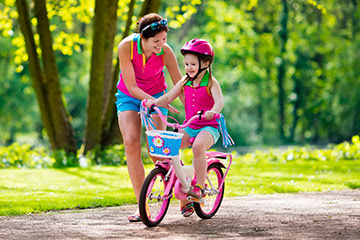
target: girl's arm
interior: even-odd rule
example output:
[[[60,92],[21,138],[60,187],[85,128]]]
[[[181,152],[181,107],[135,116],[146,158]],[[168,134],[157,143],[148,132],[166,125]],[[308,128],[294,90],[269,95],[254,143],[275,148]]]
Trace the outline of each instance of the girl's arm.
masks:
[[[178,64],[178,62],[171,48],[168,44],[166,44],[163,46],[164,52],[164,63],[169,73],[171,78],[174,85],[174,86],[180,81],[182,77]],[[185,103],[184,100],[184,95],[181,93],[179,96],[179,97],[183,104]]]
[[[159,98],[152,100],[148,100],[146,103],[147,107],[151,107],[154,103],[157,106],[167,108],[170,110],[170,111],[179,113],[178,112],[174,107],[175,111],[172,111],[172,109],[168,108],[170,103],[176,99],[179,95],[183,94],[183,79],[177,82],[177,83],[170,91]]]
[[[213,82],[210,91],[213,97],[215,103],[212,109],[206,112],[205,113],[205,118],[209,120],[213,118],[215,114],[220,113],[222,109],[224,104],[223,99],[221,88],[218,82],[215,78],[213,78]]]
[[[118,48],[118,53],[120,64],[121,73],[125,84],[130,94],[136,98],[141,99],[139,100],[148,99],[154,99],[154,98],[140,89],[137,85],[135,79],[135,75],[133,65],[131,61],[131,40],[132,36],[129,36],[119,43]]]

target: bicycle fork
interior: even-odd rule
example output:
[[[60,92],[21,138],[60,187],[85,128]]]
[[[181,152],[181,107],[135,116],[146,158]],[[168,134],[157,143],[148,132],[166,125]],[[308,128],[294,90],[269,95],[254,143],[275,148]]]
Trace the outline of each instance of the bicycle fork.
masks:
[[[192,173],[193,175],[194,170],[192,166],[185,166],[192,168],[185,172],[180,160],[179,156],[176,156],[171,159],[171,160],[174,167],[175,173],[177,177],[181,183],[182,186],[181,189],[182,192],[187,193],[190,189],[191,185],[190,182],[192,178]],[[187,180],[189,179],[190,181]],[[190,175],[191,173],[191,177]]]

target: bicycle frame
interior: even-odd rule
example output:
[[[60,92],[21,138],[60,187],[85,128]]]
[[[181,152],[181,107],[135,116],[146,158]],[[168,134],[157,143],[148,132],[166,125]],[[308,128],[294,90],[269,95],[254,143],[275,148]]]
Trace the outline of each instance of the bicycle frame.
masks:
[[[173,156],[175,157],[171,157],[172,162],[172,166],[173,164],[176,175],[177,179],[178,178],[182,185],[182,191],[185,192],[189,191],[191,187],[190,183],[187,181],[187,177],[181,164],[180,159],[178,156]],[[167,122],[166,117],[162,113],[160,109],[154,105],[153,105],[149,112],[146,114],[150,114],[153,110],[157,112],[161,120],[165,125],[173,128],[174,129],[183,129],[190,125],[194,120],[198,119],[205,118],[205,115],[201,115],[193,116],[187,123],[183,124],[175,123],[171,123]],[[214,117],[216,119],[220,117],[220,114],[215,114]],[[145,107],[146,100],[144,100],[141,104]],[[227,167],[226,175],[230,166],[230,165]],[[232,158],[230,162],[231,165],[232,160]]]
[[[184,183],[183,184],[182,179],[178,178],[177,174],[178,171],[184,171],[182,167],[178,169],[172,164],[174,160],[174,158],[170,158],[163,161],[158,161],[155,163],[155,167],[160,167],[165,169],[168,173],[166,177],[169,183],[173,183],[172,184],[168,184],[164,192],[165,192],[164,196],[162,197],[165,199],[170,197],[172,197],[168,194],[172,192],[171,190],[174,186],[176,182],[177,178],[181,182],[182,186],[186,188],[186,185],[190,185],[187,180],[188,179],[183,179]],[[212,190],[221,191],[232,162],[232,156],[230,153],[212,152],[208,152],[206,153],[207,159],[207,166],[209,166],[214,163],[218,163],[224,168],[226,168],[223,179],[220,184],[220,187],[216,189],[213,185],[208,177],[208,175],[206,175],[207,179],[210,184]],[[227,165],[227,167],[220,159],[228,160],[229,161]],[[183,190],[182,190],[182,192],[187,192]]]
[[[208,165],[215,162],[222,164],[223,167],[227,169],[226,170],[220,189],[223,186],[226,176],[229,171],[232,160],[232,156],[231,154],[216,152],[209,152],[205,154],[207,157],[211,157],[211,162],[208,161]],[[190,185],[186,178],[187,177],[181,164],[179,156],[175,156],[170,158],[176,174],[176,176],[180,181],[182,185],[183,189],[181,189],[185,192],[189,191],[191,186]],[[191,118],[184,124],[174,123],[170,123],[166,120],[166,116],[164,116],[159,108],[153,105],[150,110],[147,114],[149,115],[153,111],[157,112],[161,120],[165,125],[174,129],[183,129],[187,127],[196,119],[205,118],[205,115],[198,115]],[[216,158],[227,158],[230,157],[229,163],[227,167],[219,160]],[[146,101],[148,100],[144,100],[140,103],[145,107],[146,105]],[[220,114],[215,114],[213,118],[218,119],[220,116]],[[159,165],[163,168],[164,166]]]
[[[148,139],[152,145],[149,149],[149,153],[164,159],[156,162],[155,167],[146,177],[141,190],[139,200],[139,210],[144,224],[151,227],[158,225],[164,217],[168,208],[171,199],[173,195],[180,200],[189,200],[193,202],[193,206],[196,213],[201,219],[209,219],[216,213],[220,206],[223,198],[225,186],[225,181],[232,162],[232,156],[230,153],[214,152],[206,152],[207,167],[206,174],[206,182],[204,186],[204,196],[200,198],[195,198],[187,194],[191,188],[196,182],[196,174],[193,165],[189,166],[184,166],[178,154],[179,146],[178,142],[181,138],[182,134],[171,134],[162,130],[157,132],[147,132]],[[201,117],[205,118],[204,115],[192,117],[189,121],[184,124],[166,122],[166,116],[162,115],[160,109],[155,106],[151,108],[157,112],[164,124],[177,130],[185,128],[194,120]],[[147,118],[150,114],[149,109],[144,109],[140,112],[148,115],[142,115],[140,116],[147,131],[152,121]],[[162,150],[153,151],[155,147],[167,149],[171,146],[168,141],[168,136],[174,137],[177,142],[173,142],[175,147],[173,149],[172,155],[170,155],[171,151],[166,153]],[[145,107],[144,100],[141,105]],[[225,173],[222,168],[226,169]],[[216,117],[220,117],[219,113]]]

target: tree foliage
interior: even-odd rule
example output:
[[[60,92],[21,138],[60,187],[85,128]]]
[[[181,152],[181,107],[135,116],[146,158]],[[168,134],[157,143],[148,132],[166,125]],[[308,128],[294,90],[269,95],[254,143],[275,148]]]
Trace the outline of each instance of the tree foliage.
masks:
[[[238,145],[300,143],[314,143],[339,142],[350,138],[359,133],[359,87],[360,75],[355,63],[359,64],[359,22],[359,1],[328,1],[324,2],[308,0],[266,1],[248,1],[250,2],[208,0],[203,3],[194,17],[175,33],[177,42],[180,38],[179,47],[192,37],[201,37],[210,41],[215,49],[214,75],[221,83],[225,97],[225,114],[230,130]]]
[[[149,11],[157,11],[169,20],[171,30],[168,35],[168,41],[177,55],[183,74],[182,57],[178,51],[184,43],[192,38],[203,38],[209,40],[214,47],[216,56],[212,69],[215,77],[220,81],[225,99],[225,114],[229,131],[239,146],[259,144],[312,143],[319,144],[348,140],[360,132],[360,69],[360,38],[359,29],[360,8],[358,0],[334,1],[304,0],[260,1],[256,0],[242,1],[199,0],[155,1],[121,1],[47,0],[2,0],[0,4],[0,64],[3,77],[0,81],[0,105],[1,117],[0,132],[3,137],[2,144],[16,142],[16,133],[36,130],[45,142],[50,142],[53,149],[63,148],[73,151],[83,143],[85,150],[120,142],[114,103],[115,87],[119,72],[116,47],[122,38],[134,31],[138,17]],[[69,140],[66,146],[55,144],[67,142],[51,136],[66,132]],[[45,12],[49,25],[44,27],[47,21],[38,20]],[[45,78],[55,85],[43,87]],[[108,5],[116,2],[116,11]],[[22,31],[22,21],[28,32]],[[54,119],[62,119],[55,125]]]
[[[140,16],[152,12],[158,12],[162,0],[147,0],[142,2],[130,1],[123,1],[119,2],[114,0],[102,1],[56,1],[34,0],[34,2],[23,0],[8,0],[2,3],[4,10],[0,12],[1,20],[3,24],[1,28],[4,36],[13,38],[13,42],[19,49],[14,57],[15,63],[19,72],[25,71],[23,64],[28,68],[39,105],[40,113],[52,149],[63,149],[67,152],[76,152],[76,134],[74,134],[71,122],[73,119],[71,113],[78,114],[75,110],[69,112],[68,105],[62,92],[70,87],[60,84],[62,78],[61,72],[71,80],[71,77],[85,77],[76,73],[70,77],[67,71],[73,69],[65,62],[78,53],[86,58],[77,63],[79,67],[84,64],[90,55],[89,86],[87,100],[87,113],[84,138],[83,142],[85,152],[110,140],[104,139],[114,137],[107,132],[119,130],[114,127],[117,123],[113,108],[113,95],[115,87],[115,82],[119,72],[114,42],[120,41],[119,36],[128,34],[130,29],[134,29],[133,21],[135,16]],[[200,1],[183,1],[184,6],[190,6]],[[184,22],[176,19],[171,23],[180,26]],[[66,66],[65,72],[59,71],[59,66]],[[117,27],[118,17],[123,22]],[[75,67],[72,72],[78,72]],[[72,86],[75,84],[67,82]],[[78,111],[79,106],[75,106]]]

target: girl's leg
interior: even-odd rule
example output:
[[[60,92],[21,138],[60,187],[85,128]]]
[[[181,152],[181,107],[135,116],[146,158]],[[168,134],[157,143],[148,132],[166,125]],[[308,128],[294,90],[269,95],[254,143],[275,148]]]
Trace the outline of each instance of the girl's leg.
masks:
[[[192,147],[193,151],[194,163],[195,173],[196,171],[197,184],[201,185],[203,188],[205,182],[207,165],[206,152],[214,143],[214,141],[211,133],[207,131],[201,131],[197,136],[194,142]]]
[[[128,171],[137,201],[139,200],[140,191],[145,177],[145,173],[143,164],[141,158],[141,122],[138,113],[134,111],[126,111],[119,113],[118,118],[119,127],[122,134],[125,151],[127,158],[127,165]]]
[[[191,145],[189,141],[190,139],[190,137],[188,133],[183,130],[179,130],[181,131],[179,132],[184,134],[182,138],[181,147],[180,145],[181,150],[183,148],[189,147]]]
[[[180,209],[184,217],[188,217],[193,214],[194,210],[194,208],[192,202],[188,200],[180,200]],[[183,136],[180,148],[185,148],[190,146],[191,145],[189,141],[190,137],[188,133],[187,133],[183,130],[179,131],[185,135]]]

